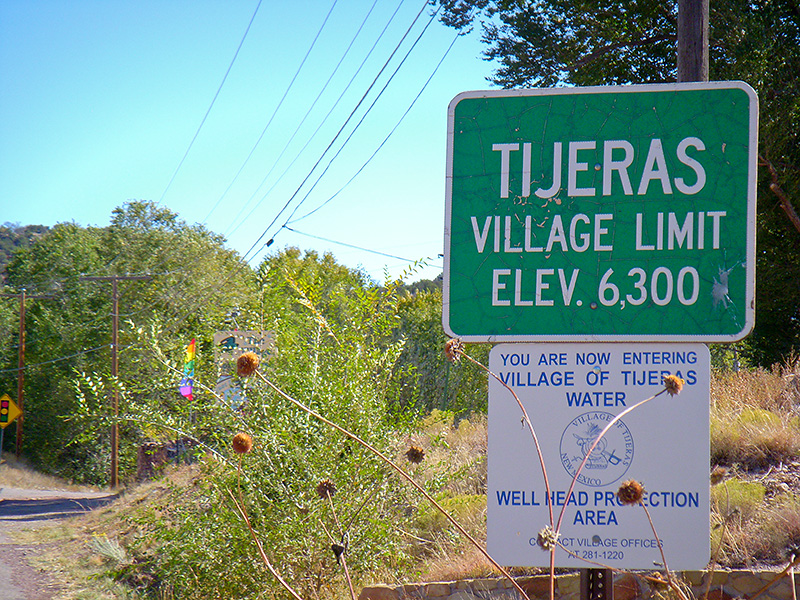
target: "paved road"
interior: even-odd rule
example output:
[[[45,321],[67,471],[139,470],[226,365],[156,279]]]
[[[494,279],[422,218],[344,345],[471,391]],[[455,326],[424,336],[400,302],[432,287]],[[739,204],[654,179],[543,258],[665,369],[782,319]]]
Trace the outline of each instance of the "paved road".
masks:
[[[26,558],[37,551],[36,545],[16,544],[8,533],[15,529],[46,526],[62,519],[88,511],[108,503],[116,497],[107,493],[73,492],[50,490],[26,490],[11,488],[0,488],[0,600],[51,600],[58,587],[43,573],[30,566]]]

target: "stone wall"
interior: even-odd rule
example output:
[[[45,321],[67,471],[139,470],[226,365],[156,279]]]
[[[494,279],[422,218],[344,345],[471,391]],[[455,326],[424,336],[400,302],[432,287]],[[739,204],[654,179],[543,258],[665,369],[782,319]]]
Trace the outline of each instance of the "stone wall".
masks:
[[[481,579],[401,585],[397,586],[377,585],[363,588],[358,600],[519,600],[521,596],[508,579],[488,578]],[[736,598],[751,598],[766,585],[781,575],[777,572],[719,571],[713,574],[708,600],[730,600]],[[614,576],[614,600],[648,600],[655,597],[657,592],[663,590],[664,586],[642,575],[627,573],[619,573]],[[549,577],[545,575],[518,577],[516,581],[532,600],[549,599]],[[555,597],[559,600],[580,600],[580,574],[558,575],[555,582]],[[705,593],[709,573],[704,572],[687,572],[680,575],[682,586],[698,598]],[[784,577],[759,596],[762,600],[793,600],[790,577]]]

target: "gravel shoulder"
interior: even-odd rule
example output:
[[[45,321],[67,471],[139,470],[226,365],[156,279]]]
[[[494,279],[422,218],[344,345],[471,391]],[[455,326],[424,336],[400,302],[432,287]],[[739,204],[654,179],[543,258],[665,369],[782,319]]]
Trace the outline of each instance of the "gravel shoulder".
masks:
[[[111,502],[117,496],[100,492],[74,492],[58,490],[31,490],[0,487],[0,584],[0,600],[53,600],[62,591],[53,577],[30,565],[30,558],[40,552],[44,543],[34,544],[23,544],[15,541],[15,532],[52,526],[61,521]]]

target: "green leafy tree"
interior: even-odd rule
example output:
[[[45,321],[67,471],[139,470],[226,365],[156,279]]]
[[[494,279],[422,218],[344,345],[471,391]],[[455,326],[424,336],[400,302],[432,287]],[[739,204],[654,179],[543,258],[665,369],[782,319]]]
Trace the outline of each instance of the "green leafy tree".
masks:
[[[399,409],[412,409],[424,414],[434,409],[450,411],[463,417],[475,412],[482,412],[486,410],[488,394],[486,375],[466,360],[457,365],[450,363],[443,352],[447,338],[442,327],[442,295],[441,286],[418,286],[422,291],[407,293],[401,298],[399,309],[401,325],[397,333],[406,341],[396,369],[396,375],[399,394],[396,401]],[[489,345],[485,344],[470,345],[470,355],[487,365]]]
[[[39,225],[30,225],[22,226],[17,223],[12,223],[6,222],[0,228],[0,278],[5,279],[6,266],[10,260],[13,253],[20,248],[29,246],[31,242],[48,230],[47,226]]]
[[[254,546],[229,494],[240,494],[260,540],[282,575],[305,597],[321,597],[342,586],[342,569],[331,549],[333,543],[347,547],[346,560],[355,579],[407,561],[410,544],[403,532],[408,530],[412,505],[407,491],[380,461],[337,431],[301,411],[255,376],[247,381],[247,404],[241,412],[217,410],[217,427],[231,439],[238,430],[253,436],[253,451],[242,458],[241,476],[229,443],[217,446],[222,457],[210,460],[208,474],[193,491],[198,502],[178,502],[146,539],[158,542],[158,555],[152,557],[181,598],[256,597],[267,589],[279,594],[278,582],[253,567]],[[391,335],[398,322],[396,284],[378,286],[361,272],[338,265],[332,257],[290,248],[266,259],[257,269],[258,301],[242,308],[241,325],[262,326],[276,334],[276,350],[260,365],[260,372],[283,391],[396,459],[404,449],[397,449],[398,432],[389,409],[394,392],[391,376],[404,343]],[[326,479],[338,490],[332,499],[321,498],[316,489]]]
[[[750,359],[765,365],[781,361],[800,348],[800,223],[795,208],[800,202],[800,77],[800,4],[795,0],[722,0],[710,3],[709,71],[711,80],[743,80],[757,91],[760,103],[757,253],[756,328],[746,347]],[[479,26],[487,46],[484,57],[499,64],[489,81],[504,88],[570,85],[611,85],[674,82],[677,74],[677,4],[645,0],[440,0],[445,24],[463,30]]]
[[[122,478],[134,473],[137,446],[142,439],[179,434],[170,429],[149,427],[148,422],[160,422],[180,431],[182,425],[205,414],[178,394],[185,346],[196,337],[201,357],[212,357],[211,334],[222,325],[225,313],[248,302],[254,292],[252,271],[235,253],[224,248],[222,239],[200,226],[188,226],[172,212],[148,202],[130,202],[114,211],[110,226],[85,228],[69,223],[60,224],[15,254],[8,268],[10,288],[54,296],[31,304],[27,326],[28,338],[24,453],[40,468],[79,480],[106,483],[108,475],[110,413],[109,394],[117,388],[123,418],[120,462]],[[111,312],[111,282],[87,281],[86,276],[130,275],[149,275],[149,281],[119,281],[119,376],[115,381],[110,374]],[[217,378],[213,361],[201,362],[195,379],[212,387]]]

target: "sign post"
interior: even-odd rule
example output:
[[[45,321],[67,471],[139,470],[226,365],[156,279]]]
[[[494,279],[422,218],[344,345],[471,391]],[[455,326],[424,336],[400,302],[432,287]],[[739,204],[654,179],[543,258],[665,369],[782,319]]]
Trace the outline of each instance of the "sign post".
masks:
[[[717,82],[662,85],[467,92],[455,97],[449,108],[446,196],[443,328],[450,334],[468,341],[735,341],[747,336],[754,323],[755,203],[757,140],[757,98],[745,83]]]
[[[215,360],[218,371],[218,377],[215,387],[215,393],[224,399],[224,403],[234,410],[240,409],[246,401],[245,391],[238,377],[234,377],[236,362],[239,356],[249,351],[258,354],[262,360],[267,359],[275,350],[275,333],[270,331],[252,331],[227,330],[216,332],[213,337],[215,353]]]
[[[587,568],[587,562],[625,569],[650,569],[667,559],[669,569],[701,569],[709,559],[709,428],[710,356],[704,342],[734,342],[748,336],[755,322],[755,203],[758,107],[754,90],[742,82],[703,82],[656,85],[464,92],[449,106],[444,258],[443,327],[448,334],[468,342],[519,342],[496,345],[490,353],[490,368],[506,384],[489,379],[488,549],[497,562],[511,566],[548,566],[550,556],[538,546],[539,533],[550,524],[549,511],[563,513],[555,566]],[[552,489],[548,495],[529,431],[520,422],[520,409],[505,386],[512,387],[533,419]],[[623,506],[615,493],[628,478],[638,480],[647,492],[640,506]],[[584,597],[600,599],[610,589],[606,574],[586,581]],[[681,395],[668,396],[661,381],[666,374],[686,379]],[[632,411],[629,407],[656,394],[660,395]]]

